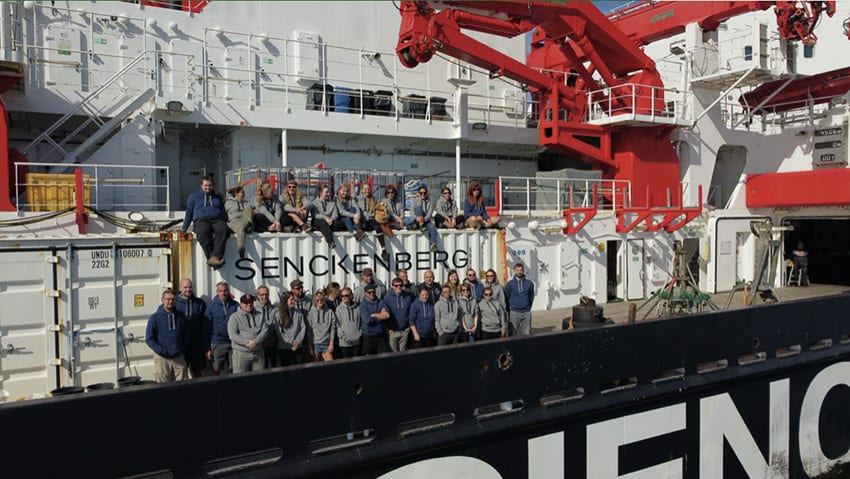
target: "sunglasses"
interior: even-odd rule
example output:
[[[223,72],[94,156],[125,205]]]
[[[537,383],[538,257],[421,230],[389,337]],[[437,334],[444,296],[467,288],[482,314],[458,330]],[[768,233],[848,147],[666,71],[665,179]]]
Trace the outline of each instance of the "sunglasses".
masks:
[[[352,296],[349,294],[341,294],[340,297],[343,298],[347,298]]]
[[[470,292],[470,290],[468,289],[461,289],[462,292]]]
[[[400,284],[393,284],[392,287],[397,287],[399,288],[403,286]]]
[[[486,297],[491,297],[491,293],[484,293],[483,296]]]
[[[486,274],[486,277],[495,277],[495,275],[493,274]]]
[[[364,292],[366,293],[364,294],[375,294],[375,290],[368,290]]]

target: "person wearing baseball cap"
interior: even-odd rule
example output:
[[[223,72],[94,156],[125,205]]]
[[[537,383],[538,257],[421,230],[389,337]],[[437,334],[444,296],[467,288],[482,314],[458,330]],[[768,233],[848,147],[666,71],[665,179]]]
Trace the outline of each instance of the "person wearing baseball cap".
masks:
[[[262,313],[254,308],[255,297],[249,293],[240,296],[239,309],[231,315],[228,321],[228,330],[233,352],[233,372],[236,373],[263,369],[265,361],[263,343],[269,331],[269,326],[263,319]]]

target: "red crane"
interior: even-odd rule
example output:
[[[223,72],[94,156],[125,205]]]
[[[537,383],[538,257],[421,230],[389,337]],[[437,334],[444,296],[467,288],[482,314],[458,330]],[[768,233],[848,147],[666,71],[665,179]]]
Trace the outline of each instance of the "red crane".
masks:
[[[590,103],[606,104],[606,110],[617,110],[652,116],[661,114],[665,106],[663,84],[653,61],[638,46],[682,31],[687,23],[698,21],[705,28],[716,27],[719,22],[734,15],[775,6],[782,37],[812,42],[815,38],[813,30],[821,13],[834,14],[835,2],[648,2],[615,14],[613,22],[589,2],[546,2],[530,0],[503,1],[402,1],[400,9],[402,18],[396,51],[402,63],[409,67],[428,61],[439,52],[483,68],[495,76],[505,76],[527,85],[538,104],[540,144],[573,157],[581,159],[602,170],[606,178],[630,180],[635,205],[646,195],[646,207],[668,206],[680,187],[678,158],[668,138],[674,125],[603,126],[587,124]],[[508,37],[532,31],[532,47],[526,65],[462,33],[461,28]],[[588,99],[588,91],[598,92]]]

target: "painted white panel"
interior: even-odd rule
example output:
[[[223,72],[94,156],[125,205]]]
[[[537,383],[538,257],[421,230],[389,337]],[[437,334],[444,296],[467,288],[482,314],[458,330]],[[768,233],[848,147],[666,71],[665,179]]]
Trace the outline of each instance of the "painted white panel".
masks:
[[[321,63],[321,40],[319,34],[314,32],[298,31],[293,31],[292,36],[292,41],[288,42],[288,49],[287,53],[289,72],[293,81],[308,84],[320,80],[322,74]]]
[[[53,277],[53,263],[46,261],[52,255],[48,250],[38,251],[5,251],[1,253],[3,266],[0,270],[0,403],[7,394],[10,401],[35,393],[45,394],[56,387],[56,369],[47,363],[58,355],[54,346],[54,333],[47,330],[54,322],[53,298],[45,293],[55,289]],[[20,308],[26,304],[26,312]]]
[[[88,66],[90,66],[87,56],[80,53],[84,32],[61,25],[48,25],[43,28],[43,40],[45,48],[43,54],[46,60],[43,68],[44,78],[48,86],[55,85],[79,85],[84,92],[88,89]]]
[[[645,297],[645,284],[644,239],[631,239],[627,241],[626,262],[626,266],[627,300],[641,299]]]

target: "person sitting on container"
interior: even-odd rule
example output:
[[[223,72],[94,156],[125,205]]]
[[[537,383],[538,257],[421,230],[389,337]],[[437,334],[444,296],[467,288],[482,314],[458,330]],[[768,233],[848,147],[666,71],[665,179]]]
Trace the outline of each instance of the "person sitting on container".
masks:
[[[435,317],[434,306],[430,298],[431,291],[425,285],[419,288],[417,300],[411,304],[409,311],[409,323],[413,341],[413,348],[420,348],[433,346],[435,343],[434,339],[435,329]]]
[[[314,213],[312,223],[313,228],[318,229],[324,237],[332,250],[335,246],[333,231],[345,231],[346,227],[341,218],[339,212],[339,208],[336,201],[332,198],[330,185],[322,185],[319,190],[318,196],[313,203],[313,209]]]
[[[201,179],[200,190],[189,195],[182,227],[184,234],[191,224],[209,265],[216,269],[220,268],[225,262],[224,257],[227,239],[229,235],[224,206],[224,202],[218,194],[213,191],[214,183],[211,176],[205,176]]]
[[[361,193],[356,199],[357,206],[362,213],[361,223],[365,231],[374,231],[381,248],[381,257],[384,261],[388,261],[389,255],[386,249],[386,243],[382,228],[376,219],[376,207],[380,202],[373,197],[372,185],[368,183],[364,183],[361,188]]]
[[[277,344],[278,365],[286,366],[303,363],[303,354],[302,345],[306,336],[306,320],[302,309],[296,307],[295,298],[292,293],[287,292],[282,295],[272,322],[272,327],[278,339]]]
[[[396,201],[397,189],[393,186],[387,186],[384,196],[381,202],[387,209],[389,223],[393,229],[400,229],[404,227],[404,211],[403,202]]]
[[[230,190],[230,197],[226,200],[224,204],[228,220],[227,225],[235,237],[237,243],[239,258],[245,258],[245,236],[247,231],[252,228],[252,209],[250,204],[244,198],[244,191],[241,186],[237,186]]]
[[[238,308],[238,303],[232,299],[228,283],[221,281],[216,284],[216,295],[209,304],[205,312],[205,316],[207,324],[205,341],[209,342],[210,346],[207,358],[212,361],[213,374],[228,374],[232,368],[231,343],[227,328],[229,318]]]
[[[485,207],[480,184],[476,181],[472,181],[469,185],[463,209],[465,218],[464,223],[467,228],[476,228],[474,229],[497,227],[500,217],[496,216],[490,217],[487,212]]]
[[[390,351],[387,336],[386,321],[390,315],[383,300],[377,297],[375,285],[366,285],[365,290],[365,297],[360,301],[359,308],[361,323],[361,337],[362,355],[368,355],[385,353]]]
[[[474,342],[478,333],[479,323],[478,303],[472,291],[472,286],[469,281],[465,281],[461,286],[461,294],[456,298],[458,306],[461,312],[461,325],[463,333],[460,339],[461,342]]]
[[[441,297],[434,306],[435,324],[435,328],[438,334],[437,341],[438,346],[457,343],[459,337],[461,312],[457,302],[451,293],[449,286],[444,285],[441,290]]]
[[[254,217],[254,229],[258,232],[281,232],[283,227],[282,221],[283,215],[283,205],[275,193],[271,183],[267,181],[263,181],[257,190],[256,207],[256,213]]]
[[[358,206],[356,200],[351,196],[350,187],[346,184],[342,184],[337,191],[336,200],[340,216],[347,230],[352,233],[357,241],[361,241],[365,236],[362,220],[363,216],[362,212]]]
[[[161,294],[161,304],[153,314],[148,318],[145,335],[146,344],[154,353],[154,380],[159,383],[171,382],[186,379],[187,365],[184,355],[187,340],[186,321],[185,315],[175,308],[176,296],[175,291],[167,290]]]
[[[350,288],[346,287],[340,291],[340,304],[335,308],[336,318],[336,327],[339,349],[339,356],[343,358],[355,357],[360,355],[361,341],[361,320],[360,316],[359,305],[353,302],[353,293]]]
[[[302,200],[300,188],[295,180],[290,180],[287,185],[282,197],[283,208],[286,214],[282,219],[282,225],[286,227],[294,225],[303,232],[307,232],[311,229],[309,223],[307,222],[308,210],[304,205]]]
[[[206,305],[203,300],[195,296],[193,288],[193,283],[190,278],[186,277],[180,280],[179,287],[179,293],[176,298],[175,308],[186,316],[187,339],[185,353],[185,357],[191,378],[198,378],[202,376],[206,366],[206,355],[210,344],[204,340],[204,329],[206,325],[205,315]]]
[[[308,315],[308,331],[312,347],[314,361],[329,361],[333,359],[334,343],[334,339],[336,335],[336,316],[334,310],[327,307],[325,294],[321,291],[314,293],[313,300],[313,306]]]
[[[436,204],[436,214],[434,218],[437,228],[456,228],[463,224],[463,218],[458,216],[458,210],[455,202],[451,195],[451,190],[447,187],[441,188],[441,195]]]
[[[386,293],[386,287],[375,279],[373,271],[371,268],[367,267],[361,270],[360,277],[361,282],[354,291],[353,296],[354,302],[359,303],[365,296],[365,291],[368,286],[375,286],[377,298],[383,298]]]
[[[438,234],[432,219],[434,214],[433,207],[428,196],[428,189],[424,185],[419,187],[418,192],[418,197],[412,200],[410,209],[413,215],[404,219],[404,223],[412,230],[424,230],[429,242],[430,251],[435,251],[437,247],[437,238]]]
[[[425,288],[428,292],[429,296],[428,295],[429,301],[433,306],[439,298],[441,289],[441,285],[434,281],[435,275],[433,271],[429,269],[423,273],[423,282],[418,285],[419,289]]]
[[[480,318],[481,336],[482,340],[501,338],[507,337],[508,329],[504,306],[494,298],[493,289],[487,285],[483,290],[482,301],[478,304]]]
[[[262,313],[254,307],[255,297],[246,293],[240,297],[239,308],[230,317],[228,321],[228,333],[231,340],[231,345],[233,352],[233,372],[238,373],[250,371],[256,371],[264,369],[265,364],[263,343],[268,333],[268,325],[262,319]]]

